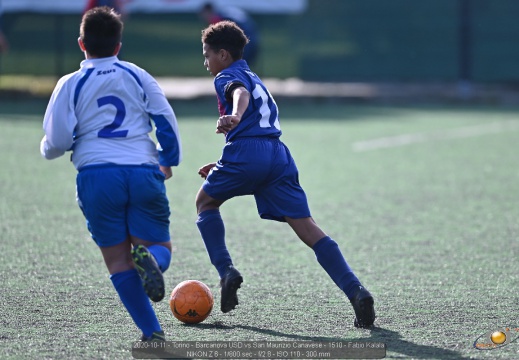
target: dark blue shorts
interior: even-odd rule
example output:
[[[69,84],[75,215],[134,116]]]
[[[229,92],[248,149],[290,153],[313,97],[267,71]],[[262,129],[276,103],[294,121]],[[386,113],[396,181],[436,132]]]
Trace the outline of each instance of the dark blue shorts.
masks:
[[[170,211],[164,183],[165,177],[157,166],[140,165],[136,166],[104,164],[83,167],[78,173],[76,178],[77,192],[77,201],[87,221],[88,228],[95,242],[101,247],[111,246],[121,243],[130,235],[149,241],[158,242],[170,241],[169,224]]]
[[[306,195],[299,183],[298,176],[298,170],[288,148],[277,138],[259,138],[242,138],[226,144],[221,158],[209,174],[203,185],[204,191],[210,196],[219,200],[227,200],[235,196],[254,195],[256,201],[258,212],[261,218],[285,222],[284,217],[301,218],[311,217]]]

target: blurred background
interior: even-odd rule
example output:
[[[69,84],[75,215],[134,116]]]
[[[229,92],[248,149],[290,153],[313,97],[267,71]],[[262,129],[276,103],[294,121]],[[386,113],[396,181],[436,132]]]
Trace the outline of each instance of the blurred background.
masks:
[[[271,0],[242,1],[238,0],[214,0],[216,8],[239,7],[247,13],[254,22],[260,37],[260,51],[253,69],[265,78],[296,79],[321,82],[412,83],[428,84],[441,83],[457,83],[460,89],[468,89],[471,84],[497,84],[512,87],[519,83],[519,0],[490,1],[486,0],[285,0],[281,1]],[[14,76],[45,76],[55,78],[76,70],[83,57],[77,46],[78,29],[81,15],[87,4],[88,0],[0,0],[3,8],[2,27],[9,44],[9,50],[0,54],[0,75],[4,85]],[[207,25],[198,13],[207,0],[126,0],[124,7],[125,29],[121,59],[139,64],[157,77],[208,77],[201,54],[200,31]]]

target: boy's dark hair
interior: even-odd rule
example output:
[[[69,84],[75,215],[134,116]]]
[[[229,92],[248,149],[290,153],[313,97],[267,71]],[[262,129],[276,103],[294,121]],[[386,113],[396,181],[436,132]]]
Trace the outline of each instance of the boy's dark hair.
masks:
[[[80,28],[80,36],[88,53],[95,57],[108,57],[113,56],[116,46],[121,42],[123,29],[123,23],[119,14],[112,9],[106,6],[91,8],[83,16]]]
[[[223,49],[228,51],[234,60],[238,60],[242,58],[244,48],[249,41],[249,40],[240,27],[234,22],[225,20],[209,26],[202,31],[202,42],[210,46],[212,50],[217,51]]]

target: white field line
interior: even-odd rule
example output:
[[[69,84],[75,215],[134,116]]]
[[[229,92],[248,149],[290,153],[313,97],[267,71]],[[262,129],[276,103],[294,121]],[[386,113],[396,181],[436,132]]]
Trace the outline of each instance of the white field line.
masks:
[[[436,141],[441,141],[482,136],[486,135],[519,130],[519,121],[511,120],[507,121],[502,121],[485,124],[463,127],[452,129],[436,131],[428,133],[419,133],[403,134],[394,136],[377,138],[369,140],[359,141],[352,144],[352,150],[355,152],[362,152],[381,149],[398,147],[421,143]]]

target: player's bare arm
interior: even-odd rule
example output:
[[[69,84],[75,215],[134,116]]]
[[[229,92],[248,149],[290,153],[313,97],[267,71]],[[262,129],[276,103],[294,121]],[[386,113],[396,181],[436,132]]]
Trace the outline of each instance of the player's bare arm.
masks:
[[[202,178],[206,179],[211,169],[215,166],[216,166],[216,163],[210,163],[203,166],[199,169],[198,173]]]
[[[248,107],[250,98],[250,94],[245,87],[239,87],[234,90],[232,94],[233,102],[233,110],[231,115],[224,115],[219,118],[217,122],[217,128],[216,133],[226,134],[237,126],[241,120],[242,116]]]

